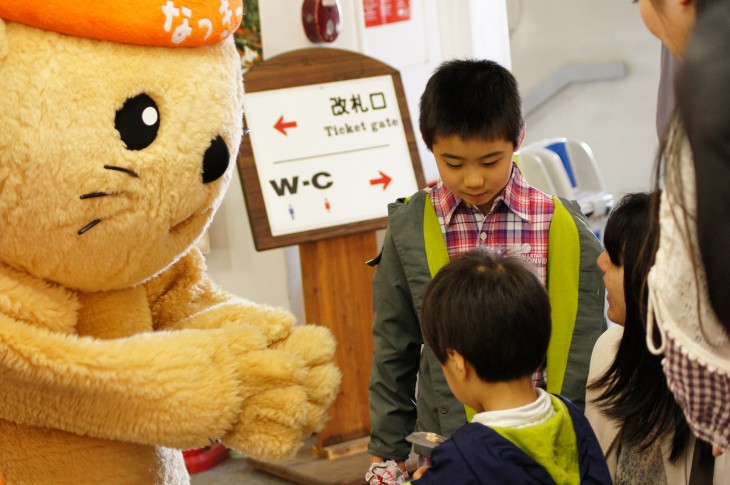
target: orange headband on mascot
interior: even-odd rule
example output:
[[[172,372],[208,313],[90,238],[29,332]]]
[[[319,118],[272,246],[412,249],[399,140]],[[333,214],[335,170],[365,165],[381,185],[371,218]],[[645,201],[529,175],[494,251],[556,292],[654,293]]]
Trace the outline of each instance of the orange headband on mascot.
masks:
[[[243,15],[242,0],[27,0],[0,0],[0,18],[49,31],[85,38],[129,44],[171,47],[193,47],[218,43],[226,38],[238,28]]]

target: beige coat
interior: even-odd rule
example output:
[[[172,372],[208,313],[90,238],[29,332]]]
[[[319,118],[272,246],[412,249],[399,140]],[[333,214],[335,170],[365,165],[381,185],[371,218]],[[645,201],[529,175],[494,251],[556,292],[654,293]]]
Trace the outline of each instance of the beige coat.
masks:
[[[620,433],[617,423],[602,414],[596,406],[595,401],[602,391],[601,389],[588,389],[586,393],[586,403],[585,414],[594,430],[607,462],[612,479],[615,479],[617,465]],[[589,372],[588,383],[592,382],[601,376],[611,364],[618,348],[619,343],[623,335],[623,326],[613,325],[596,342],[592,355]],[[692,438],[685,452],[673,465],[668,459],[671,449],[671,442],[662,443],[662,453],[664,457],[664,465],[668,485],[688,485],[694,447],[694,438]],[[715,475],[714,484],[730,484],[730,453],[726,453],[715,460]]]

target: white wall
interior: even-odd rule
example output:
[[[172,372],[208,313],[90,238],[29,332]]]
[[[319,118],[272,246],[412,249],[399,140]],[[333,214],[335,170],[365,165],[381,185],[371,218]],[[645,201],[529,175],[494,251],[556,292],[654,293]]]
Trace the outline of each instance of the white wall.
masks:
[[[625,62],[629,71],[624,79],[570,85],[528,117],[526,143],[549,137],[570,137],[585,141],[592,148],[608,190],[617,200],[624,192],[648,189],[651,185],[651,174],[658,143],[655,127],[656,98],[659,70],[660,44],[643,25],[637,5],[628,2],[611,2],[576,0],[510,0],[511,24],[514,30],[511,36],[512,67],[523,95],[529,94],[560,68],[580,63]]]
[[[266,59],[296,49],[323,46],[356,51],[360,51],[360,25],[363,21],[361,4],[360,0],[340,0],[342,11],[340,34],[334,42],[323,44],[314,44],[309,41],[302,27],[301,14],[302,1],[282,0],[259,0],[259,9],[261,25],[263,56]]]

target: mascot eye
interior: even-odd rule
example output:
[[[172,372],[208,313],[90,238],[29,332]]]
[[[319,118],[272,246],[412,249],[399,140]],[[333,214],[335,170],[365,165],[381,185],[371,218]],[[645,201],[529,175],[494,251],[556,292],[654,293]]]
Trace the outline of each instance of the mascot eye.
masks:
[[[115,127],[120,134],[122,140],[126,145],[127,149],[132,150],[141,150],[149,146],[156,139],[159,127],[159,111],[157,106],[153,99],[146,94],[140,94],[132,98],[127,99],[122,107],[116,112],[115,121]]]

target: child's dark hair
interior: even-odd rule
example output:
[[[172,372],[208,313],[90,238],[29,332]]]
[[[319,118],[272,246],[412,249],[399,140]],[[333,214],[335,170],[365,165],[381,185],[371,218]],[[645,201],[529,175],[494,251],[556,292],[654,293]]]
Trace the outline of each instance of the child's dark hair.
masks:
[[[654,355],[647,349],[646,340],[645,321],[646,295],[644,283],[654,260],[654,252],[650,250],[658,236],[655,229],[648,225],[652,204],[658,203],[659,192],[646,193],[634,193],[625,195],[610,213],[604,232],[604,246],[613,265],[624,266],[624,290],[626,313],[623,336],[612,364],[602,376],[589,384],[589,388],[606,388],[596,401],[602,412],[620,424],[623,441],[631,446],[646,448],[658,439],[668,436],[672,439],[671,461],[675,461],[686,447],[689,436],[689,429],[681,409],[676,403],[668,388],[661,364],[661,356]]]
[[[518,257],[502,255],[479,248],[464,254],[442,268],[428,287],[422,304],[422,328],[424,339],[442,364],[446,362],[448,348],[457,351],[474,367],[480,379],[486,382],[504,382],[530,375],[544,362],[551,333],[551,319],[549,299],[545,288],[537,276]]]
[[[429,80],[420,101],[420,131],[426,145],[430,151],[437,136],[458,136],[465,140],[485,140],[489,141],[503,139],[511,142],[516,150],[519,146],[524,128],[520,97],[516,79],[508,70],[493,61],[483,60],[454,60],[445,62],[439,66]]]

